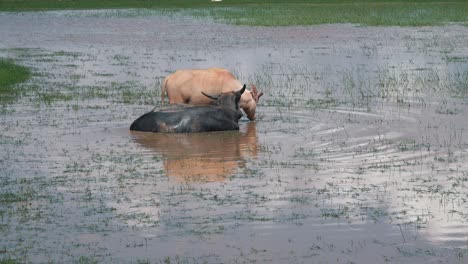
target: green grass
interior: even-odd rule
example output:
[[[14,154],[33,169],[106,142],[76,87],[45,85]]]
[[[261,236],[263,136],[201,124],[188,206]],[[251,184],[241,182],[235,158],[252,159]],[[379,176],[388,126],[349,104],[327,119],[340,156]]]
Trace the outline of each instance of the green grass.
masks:
[[[6,258],[0,259],[0,264],[11,264],[20,263],[16,261],[13,258],[10,257]]]
[[[0,57],[0,103],[8,102],[14,99],[21,94],[19,92],[15,87],[16,84],[26,81],[30,76],[31,74],[28,68],[14,64],[11,60],[1,59]]]
[[[326,4],[319,3],[287,4],[254,5],[240,8],[214,8],[203,10],[195,10],[194,13],[200,15],[206,15],[235,24],[242,25],[279,26],[306,25],[338,23],[351,23],[376,26],[396,25],[399,26],[416,26],[437,25],[450,22],[467,23],[468,6],[467,2],[455,2],[447,3],[443,2],[431,3],[405,2],[383,2],[375,1],[373,2],[361,2],[351,3],[347,2]]]
[[[75,9],[143,8],[156,9],[163,9],[175,12],[180,11],[186,11],[195,16],[207,16],[230,23],[242,25],[282,26],[322,24],[327,23],[355,23],[367,25],[388,25],[411,26],[437,25],[450,22],[467,24],[468,1],[461,0],[449,1],[430,1],[415,0],[411,1],[379,0],[362,0],[358,1],[346,0],[297,0],[293,1],[265,0],[230,0],[214,3],[208,0],[141,0],[137,1],[127,0],[108,0],[102,1],[80,0],[64,0],[60,1],[50,0],[0,0],[0,11],[29,11]]]

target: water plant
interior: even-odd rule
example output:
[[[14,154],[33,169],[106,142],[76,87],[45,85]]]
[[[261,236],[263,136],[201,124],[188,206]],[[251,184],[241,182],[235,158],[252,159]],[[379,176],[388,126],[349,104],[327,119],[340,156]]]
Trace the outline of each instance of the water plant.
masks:
[[[0,103],[10,102],[16,98],[21,95],[22,91],[16,86],[19,83],[26,81],[31,75],[31,73],[29,69],[25,67],[17,65],[11,60],[4,59],[0,58]]]

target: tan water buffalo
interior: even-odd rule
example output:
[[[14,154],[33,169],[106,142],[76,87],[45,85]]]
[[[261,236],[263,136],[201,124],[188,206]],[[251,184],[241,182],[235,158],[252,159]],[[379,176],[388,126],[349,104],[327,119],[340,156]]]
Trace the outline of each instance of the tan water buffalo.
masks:
[[[164,103],[166,93],[170,104],[183,103],[197,105],[206,105],[211,103],[212,101],[201,93],[216,94],[239,90],[243,86],[228,70],[221,68],[209,68],[207,69],[195,69],[179,70],[171,74],[164,79],[161,88],[161,102]],[[255,119],[256,106],[263,93],[257,91],[256,85],[251,85],[252,90],[246,90],[242,95],[239,104],[251,121]]]

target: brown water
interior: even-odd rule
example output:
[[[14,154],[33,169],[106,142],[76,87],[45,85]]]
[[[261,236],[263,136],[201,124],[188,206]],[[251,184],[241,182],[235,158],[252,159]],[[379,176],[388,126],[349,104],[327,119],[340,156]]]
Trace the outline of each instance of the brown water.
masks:
[[[468,28],[460,26],[412,28],[329,25],[309,27],[275,28],[229,26],[182,16],[167,17],[157,13],[133,16],[131,11],[109,11],[26,13],[0,13],[0,56],[12,58],[21,64],[33,67],[35,77],[20,87],[27,92],[18,101],[0,108],[0,256],[33,262],[112,262],[165,261],[188,263],[242,263],[247,262],[298,263],[381,263],[387,261],[393,263],[466,263],[468,256],[468,210],[467,115]],[[162,77],[179,68],[197,68],[211,66],[227,67],[244,81],[254,83],[267,94],[261,99],[256,123],[241,119],[239,132],[174,135],[129,132],[131,122],[159,102],[159,85]]]

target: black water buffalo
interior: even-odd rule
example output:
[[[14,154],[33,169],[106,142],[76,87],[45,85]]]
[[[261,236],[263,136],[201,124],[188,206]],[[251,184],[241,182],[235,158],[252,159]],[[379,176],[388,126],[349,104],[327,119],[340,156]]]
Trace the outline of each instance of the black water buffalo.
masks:
[[[151,132],[172,133],[182,133],[205,132],[216,131],[239,130],[238,121],[242,116],[239,106],[239,101],[246,88],[245,84],[242,89],[234,92],[226,92],[215,96],[202,93],[206,96],[214,100],[210,105],[200,106],[178,105],[171,106],[167,108],[149,112],[140,117],[131,124],[130,130],[137,131]]]

